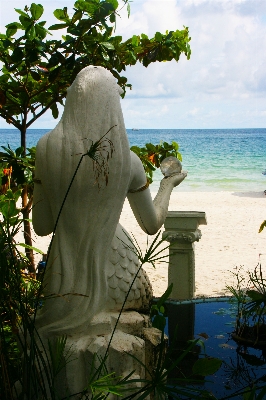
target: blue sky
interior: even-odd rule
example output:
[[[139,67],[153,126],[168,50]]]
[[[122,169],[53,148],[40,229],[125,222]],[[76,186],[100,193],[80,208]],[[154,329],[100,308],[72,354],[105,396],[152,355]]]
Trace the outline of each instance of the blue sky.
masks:
[[[188,62],[183,55],[179,62],[154,63],[147,68],[137,65],[127,69],[126,75],[133,88],[121,102],[126,126],[128,128],[167,128],[171,129],[224,128],[266,128],[266,0],[134,0],[131,4],[131,17],[127,18],[126,9],[120,12],[121,17],[117,24],[116,34],[121,35],[126,39],[134,34],[145,33],[152,37],[156,31],[183,29],[184,25],[189,27],[192,52],[191,58]],[[24,8],[27,0],[0,1],[0,26],[3,33],[5,24],[17,20],[17,14],[13,8]],[[54,23],[53,10],[66,6],[71,9],[75,1],[63,0],[43,0],[47,25]],[[46,113],[32,128],[53,128],[56,123],[50,113]],[[12,127],[0,120],[0,128]]]

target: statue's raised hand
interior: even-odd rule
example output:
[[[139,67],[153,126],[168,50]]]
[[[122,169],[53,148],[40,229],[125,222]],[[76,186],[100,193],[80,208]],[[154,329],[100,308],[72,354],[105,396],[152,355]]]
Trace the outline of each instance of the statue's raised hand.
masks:
[[[187,171],[183,171],[180,173],[175,173],[167,177],[165,177],[164,176],[163,181],[171,182],[173,186],[174,187],[178,186],[186,177],[187,175]]]

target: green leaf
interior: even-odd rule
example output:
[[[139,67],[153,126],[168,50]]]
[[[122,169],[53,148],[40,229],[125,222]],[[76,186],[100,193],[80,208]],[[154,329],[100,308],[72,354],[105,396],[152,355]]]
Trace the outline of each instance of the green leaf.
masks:
[[[109,18],[109,19],[111,23],[115,23],[116,21],[116,17],[115,13],[112,13]]]
[[[14,199],[13,198],[13,193],[11,189],[8,189],[6,193],[6,198],[10,200]]]
[[[74,5],[75,8],[81,11],[87,12],[88,14],[93,15],[97,10],[99,6],[100,5],[96,3],[98,2],[91,2],[93,1],[88,2],[83,0],[79,0],[75,2]]]
[[[115,50],[115,47],[109,42],[102,42],[101,45],[110,50]]]
[[[39,24],[36,24],[35,26],[36,36],[41,37],[39,38],[44,39],[46,37],[47,33],[49,33],[44,27]]]
[[[55,103],[49,108],[51,108],[52,114],[55,120],[56,118],[57,120],[59,113],[58,108],[56,103]]]
[[[178,150],[179,146],[177,142],[173,141],[172,142],[172,147],[176,150]]]
[[[7,201],[5,205],[2,207],[1,211],[4,217],[8,219],[9,218],[11,218],[17,215],[17,214],[21,211],[16,208],[16,202],[13,200],[9,200],[11,201]]]
[[[5,48],[7,49],[11,44],[12,46],[12,42],[8,39],[6,39],[2,41],[4,48]],[[10,73],[9,72],[3,65],[2,71],[6,73]]]
[[[68,353],[65,350],[66,343],[67,339],[67,336],[61,336],[63,337],[56,338],[53,342],[48,340],[49,355],[50,355],[52,369],[53,373],[53,377],[54,377],[59,374],[59,372],[65,367],[66,361],[64,356]]]
[[[60,66],[56,68],[49,73],[49,78],[48,76],[49,82],[53,82],[57,77],[59,74],[61,68]]]
[[[255,395],[256,395],[256,399],[258,399],[257,394],[255,394],[256,392],[256,388],[252,388],[248,386],[248,387],[245,388],[245,393],[243,393],[243,400],[253,400],[255,399]],[[263,400],[263,398],[261,399]]]
[[[112,4],[112,5],[115,11],[118,7],[118,5],[119,5],[117,0],[107,0],[108,2],[108,3]]]
[[[141,35],[141,39],[149,39],[147,35],[142,33]]]
[[[210,357],[206,357],[204,358],[198,359],[193,366],[193,374],[204,376],[211,375],[218,371],[222,364],[222,360],[215,358]]]
[[[22,189],[18,189],[17,191],[13,193],[14,199],[16,203],[17,203],[17,202],[21,195],[22,191]]]
[[[80,21],[77,27],[73,28],[75,29],[77,33],[77,36],[83,33],[84,33],[90,29],[91,29],[92,25],[92,23],[91,19],[84,19]],[[75,34],[76,36],[76,33],[74,33]]]
[[[105,26],[105,22],[104,18],[105,18],[109,15],[114,11],[114,8],[112,4],[111,3],[103,2],[102,1],[99,11],[99,16],[98,16],[103,26],[104,24]]]
[[[71,22],[74,23],[78,20],[80,20],[82,17],[82,12],[83,11],[79,10],[75,12],[72,18]]]
[[[136,154],[138,155],[140,151],[140,148],[137,146],[131,146],[130,149],[132,151]]]
[[[65,8],[63,9],[56,9],[53,13],[55,17],[59,20],[65,21],[69,20],[68,14],[67,13],[67,9]]]
[[[173,287],[173,283],[171,283],[171,284],[160,298],[158,302],[157,301],[157,306],[160,310],[160,308],[165,302],[169,297],[172,291]]]
[[[16,47],[14,50],[13,54],[11,56],[12,61],[16,63],[19,62],[21,62],[24,56],[24,54],[21,48],[20,47]]]
[[[26,13],[26,17],[25,15],[20,15],[19,19],[21,23],[25,30],[26,29],[32,24],[32,21]]]
[[[150,151],[155,152],[156,150],[155,144],[154,146],[152,143],[146,143],[146,145],[145,145],[148,151]]]
[[[54,54],[53,54],[49,60],[49,66],[50,68],[55,66],[59,64],[60,61],[57,53],[56,53]]]
[[[109,55],[107,54],[109,53],[103,52],[102,51],[102,56],[104,60],[108,62],[110,59]]]
[[[19,9],[15,9],[16,12],[25,17],[29,18],[27,13],[26,13],[23,11]]]
[[[255,290],[247,290],[247,292],[246,292],[249,297],[254,301],[263,301],[265,299],[265,295],[264,295],[261,293]]]
[[[10,28],[7,28],[6,32],[6,36],[9,37],[11,37],[16,34],[17,30],[17,27],[15,27],[12,25],[14,27]]]
[[[68,70],[72,70],[74,68],[75,62],[75,54],[73,53],[66,61],[65,63],[66,67]]]
[[[36,37],[36,36],[35,26],[34,25],[30,26],[26,29],[25,35],[27,39],[32,40]]]
[[[31,14],[33,18],[35,21],[39,19],[42,15],[44,10],[43,6],[40,4],[38,4],[32,3],[30,9]]]
[[[8,91],[7,94],[8,92],[7,98],[12,101],[16,104],[20,105],[20,103],[19,99],[15,97]]]
[[[22,29],[23,27],[20,23],[16,22],[15,22],[8,24],[4,27],[11,29]]]
[[[67,23],[63,23],[65,24],[55,24],[50,26],[49,29],[50,30],[57,30],[65,28],[69,26]]]
[[[37,49],[38,48],[34,48],[29,51],[28,52],[28,57],[27,57],[29,62],[32,63],[36,63],[34,62],[38,61],[39,57],[39,53]]]
[[[160,32],[156,32],[155,36],[155,40],[158,42],[161,42],[163,38],[163,36]]]
[[[139,36],[135,35],[133,35],[131,39],[131,42],[133,46],[138,46],[139,44]]]
[[[25,248],[29,249],[33,249],[31,250],[35,251],[40,254],[44,254],[45,253],[41,250],[35,247],[27,245],[28,244],[23,243],[19,243],[18,245]]]
[[[162,331],[164,330],[166,323],[166,318],[164,316],[157,314],[159,315],[155,315],[155,317],[154,317],[152,322],[152,326]]]
[[[35,71],[30,70],[30,73],[32,77],[35,81],[40,81],[41,80],[41,76]]]

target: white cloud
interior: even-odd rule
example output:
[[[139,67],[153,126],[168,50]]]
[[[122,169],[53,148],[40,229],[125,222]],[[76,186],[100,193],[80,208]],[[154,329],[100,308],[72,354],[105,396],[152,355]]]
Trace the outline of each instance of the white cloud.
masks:
[[[157,31],[183,29],[183,25],[188,26],[190,30],[192,54],[189,61],[182,55],[179,62],[155,63],[146,68],[140,65],[128,68],[125,74],[133,85],[133,90],[128,92],[122,103],[126,126],[131,127],[190,128],[211,127],[265,127],[266,89],[266,0],[134,0],[131,4],[131,15],[128,20],[126,9],[121,10],[115,34],[121,34],[125,40],[134,34],[147,33],[150,37]],[[15,12],[11,13],[12,8],[24,8],[24,0],[1,3],[2,18],[1,27],[14,19]],[[49,18],[47,26],[53,22],[50,17],[52,10],[68,5],[70,9],[74,2],[65,0],[47,1],[42,2]],[[193,114],[192,110],[200,110]]]
[[[167,1],[163,2],[150,0],[137,4],[138,14],[140,9],[145,13],[145,22],[149,27],[149,35],[157,30],[176,29],[182,29],[183,25],[188,26],[190,31],[192,52],[191,60],[187,61],[185,57],[181,57],[179,63],[172,62],[163,64],[157,63],[141,70],[140,66],[129,69],[126,75],[134,87],[128,98],[138,98],[139,108],[141,104],[141,96],[147,107],[148,98],[154,98],[154,90],[158,99],[169,105],[174,99],[178,100],[188,107],[182,117],[187,116],[187,127],[191,127],[190,110],[197,109],[204,104],[206,108],[211,108],[215,104],[217,111],[211,127],[222,127],[225,122],[226,104],[230,103],[230,107],[238,109],[243,107],[244,113],[248,118],[247,108],[254,107],[254,100],[258,109],[265,109],[266,81],[265,67],[266,63],[266,22],[263,18],[266,14],[266,2],[258,0],[239,1],[231,0],[211,0]],[[257,118],[248,120],[241,117],[239,111],[235,115],[235,121],[230,120],[231,126],[243,126],[244,119],[248,127],[253,126],[264,127],[265,123],[261,114],[257,114]],[[175,127],[175,116],[171,114],[171,106],[169,106],[168,123],[167,127]],[[166,93],[166,99],[156,83],[162,83]],[[134,17],[134,2],[131,13]],[[213,117],[203,113],[208,118]],[[141,32],[131,31],[135,34]],[[127,112],[125,116],[127,122]]]
[[[187,114],[189,116],[195,116],[199,114],[201,110],[201,108],[195,107],[194,108],[188,111]]]

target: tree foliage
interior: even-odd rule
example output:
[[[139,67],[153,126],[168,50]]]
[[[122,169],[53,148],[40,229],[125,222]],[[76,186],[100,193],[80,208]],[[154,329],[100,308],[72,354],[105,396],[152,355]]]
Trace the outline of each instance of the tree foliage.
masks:
[[[163,33],[157,32],[152,39],[144,34],[136,35],[125,41],[119,36],[113,35],[119,8],[118,0],[77,0],[74,4],[73,11],[69,12],[67,7],[54,10],[54,16],[59,21],[47,29],[46,22],[42,18],[44,7],[40,4],[32,3],[30,7],[25,6],[24,10],[16,9],[20,21],[9,23],[6,27],[6,32],[0,35],[0,60],[2,64],[2,73],[0,77],[0,116],[20,130],[22,135],[21,146],[26,147],[25,130],[50,108],[54,118],[58,118],[58,104],[63,104],[68,86],[72,83],[79,71],[90,64],[103,66],[111,71],[124,91],[131,86],[122,74],[126,67],[141,62],[146,68],[151,62],[162,61],[178,60],[182,52],[190,59],[189,35],[188,28]],[[53,39],[52,35],[53,31],[64,29],[64,34],[61,39]],[[129,6],[128,0],[123,0],[124,5]]]
[[[132,88],[122,74],[126,67],[141,62],[146,68],[151,62],[162,61],[178,60],[182,52],[190,59],[189,35],[188,28],[163,33],[157,32],[152,39],[144,34],[136,35],[125,41],[119,36],[114,35],[116,20],[119,15],[119,4],[117,0],[76,0],[73,10],[69,11],[67,7],[55,10],[54,15],[58,22],[47,28],[46,21],[42,20],[44,9],[42,5],[34,3],[22,9],[14,9],[18,14],[18,21],[12,22],[6,25],[6,33],[0,33],[0,63],[1,67],[0,82],[0,116],[20,131],[22,152],[18,156],[24,159],[26,155],[26,133],[28,128],[49,109],[55,119],[59,116],[58,105],[64,105],[67,89],[71,84],[80,70],[89,65],[103,66],[112,72],[125,94],[126,88]],[[24,221],[24,230],[25,242],[28,246],[32,246],[29,218],[29,211],[32,199],[26,177],[24,177],[25,184],[22,191],[22,210]],[[54,39],[52,33],[57,30],[63,30],[62,39]],[[34,269],[34,261],[32,252],[27,249],[27,256],[32,260],[32,273]],[[123,6],[127,6],[129,15],[129,0],[122,0]]]
[[[179,151],[178,152],[179,146],[177,142],[173,141],[170,143],[162,142],[157,145],[150,143],[146,143],[144,147],[132,146],[131,149],[138,156],[142,162],[149,183],[152,183],[153,179],[153,172],[158,168],[159,168],[161,163],[166,157],[173,156],[177,158],[182,162],[182,157]]]

